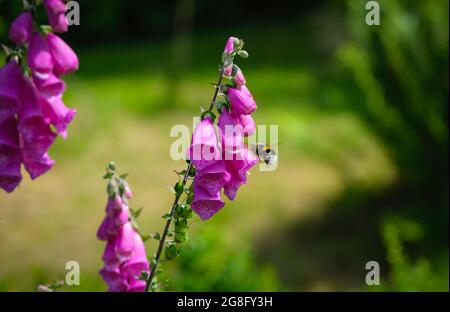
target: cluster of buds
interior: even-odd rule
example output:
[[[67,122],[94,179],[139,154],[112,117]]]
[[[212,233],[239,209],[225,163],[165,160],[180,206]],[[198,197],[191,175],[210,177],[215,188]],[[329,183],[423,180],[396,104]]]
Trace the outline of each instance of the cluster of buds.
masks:
[[[106,215],[97,232],[98,239],[107,242],[102,258],[105,266],[99,272],[109,287],[108,291],[115,292],[143,292],[145,289],[147,277],[150,271],[150,266],[148,261],[143,239],[135,225],[135,221],[136,213],[133,214],[128,204],[128,200],[133,196],[131,189],[125,180],[125,176],[117,176],[115,172],[115,167],[113,163],[109,163],[105,177],[108,181],[108,188],[107,186],[108,198],[106,208]]]
[[[10,28],[9,37],[17,46],[14,50],[4,46],[7,56],[6,64],[0,69],[0,187],[11,193],[22,181],[21,169],[22,162],[33,180],[50,170],[54,163],[48,154],[49,149],[58,135],[67,138],[67,127],[76,114],[76,110],[67,108],[63,102],[62,97],[65,90],[65,84],[60,76],[76,71],[79,65],[78,58],[72,49],[58,36],[53,33],[62,33],[68,31],[68,25],[65,14],[67,5],[61,0],[43,0],[51,26],[44,26],[38,25],[33,17],[37,10],[38,0],[31,4],[24,0],[24,11],[15,19]],[[26,56],[27,62],[23,62]]]
[[[250,92],[246,86],[246,80],[240,68],[233,63],[236,54],[244,58],[248,57],[248,53],[242,49],[244,44],[242,40],[231,36],[227,41],[222,58],[221,71],[222,77],[230,80],[229,84],[217,86],[220,90],[221,100],[216,101],[215,106],[219,114],[218,128],[215,124],[216,115],[211,111],[203,112],[201,121],[195,129],[192,139],[192,143],[188,151],[188,157],[196,169],[196,173],[193,184],[193,200],[190,207],[204,220],[209,219],[225,205],[221,197],[221,191],[231,200],[235,199],[237,191],[241,185],[246,184],[248,171],[258,162],[258,158],[250,151],[244,142],[244,138],[254,134],[256,130],[256,125],[251,115],[256,109],[256,104]]]

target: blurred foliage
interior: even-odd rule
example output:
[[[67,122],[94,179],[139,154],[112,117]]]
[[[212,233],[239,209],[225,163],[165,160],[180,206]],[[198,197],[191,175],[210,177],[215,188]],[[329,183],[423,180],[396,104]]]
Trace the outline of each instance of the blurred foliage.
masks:
[[[368,27],[358,27],[364,8],[355,1],[347,1],[349,9],[348,23],[353,35],[352,41],[342,46],[338,52],[339,60],[353,73],[356,85],[361,91],[364,105],[359,108],[361,113],[379,134],[395,160],[400,172],[400,178],[396,186],[397,190],[395,196],[384,204],[395,210],[394,217],[386,217],[383,223],[383,237],[392,271],[392,290],[430,290],[435,289],[448,290],[448,162],[449,157],[448,148],[448,35],[448,0],[434,1],[380,1],[382,26]],[[411,241],[410,252],[419,259],[414,263],[409,263],[402,247],[402,239]],[[433,265],[440,271],[434,273],[429,267]],[[442,258],[447,265],[441,266]],[[414,221],[407,223],[403,218]]]
[[[449,275],[448,266],[448,254],[443,250],[441,255],[432,259],[433,265],[428,258],[420,257],[413,261],[408,258],[405,251],[405,244],[412,244],[420,242],[424,234],[422,225],[416,222],[392,217],[386,218],[382,228],[382,232],[387,252],[388,261],[391,267],[391,272],[389,276],[389,284],[382,286],[381,290],[388,291],[434,291],[439,290],[441,291],[448,290]]]
[[[262,266],[258,265],[254,258],[252,248],[240,239],[231,239],[222,232],[217,230],[215,225],[209,224],[204,224],[195,234],[191,242],[182,248],[181,256],[172,264],[166,275],[169,280],[167,288],[179,291],[202,291],[206,289],[210,291],[252,291],[256,289],[263,291],[275,291],[279,290],[279,282],[274,269],[268,265]]]

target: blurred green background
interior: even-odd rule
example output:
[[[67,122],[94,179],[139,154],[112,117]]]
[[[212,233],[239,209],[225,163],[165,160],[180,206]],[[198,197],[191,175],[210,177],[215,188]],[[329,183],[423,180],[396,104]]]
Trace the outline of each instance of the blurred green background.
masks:
[[[448,229],[449,221],[448,170],[448,46],[449,2],[444,0],[411,1],[401,0],[380,0],[381,26],[368,26],[365,22],[365,1],[278,1],[270,3],[230,0],[221,3],[203,0],[139,1],[81,0],[81,25],[72,27],[63,37],[79,54],[81,65],[79,72],[67,77],[68,90],[64,101],[79,112],[70,127],[68,141],[59,139],[50,154],[56,161],[54,169],[34,182],[27,177],[13,194],[0,193],[0,291],[34,291],[36,285],[65,277],[66,261],[79,261],[81,268],[81,286],[63,288],[68,291],[103,291],[106,287],[98,274],[104,245],[95,235],[104,213],[106,201],[105,184],[101,177],[108,162],[114,159],[120,171],[130,173],[128,180],[135,192],[131,206],[144,208],[140,218],[141,227],[149,233],[163,230],[162,216],[169,208],[172,197],[166,186],[177,180],[172,170],[183,168],[184,164],[170,160],[169,148],[174,139],[168,136],[174,124],[191,124],[193,115],[210,102],[217,73],[217,66],[226,38],[231,35],[245,39],[250,58],[239,62],[259,107],[254,117],[259,124],[279,124],[279,167],[274,173],[253,171],[248,184],[241,189],[236,200],[207,222],[195,221],[190,228],[191,239],[183,246],[181,257],[163,265],[167,290],[317,291],[449,291]],[[21,1],[0,0],[0,41],[7,44],[7,26],[20,10]],[[365,285],[366,263],[373,260],[381,264],[381,286]],[[148,241],[149,254],[154,252],[157,244]]]

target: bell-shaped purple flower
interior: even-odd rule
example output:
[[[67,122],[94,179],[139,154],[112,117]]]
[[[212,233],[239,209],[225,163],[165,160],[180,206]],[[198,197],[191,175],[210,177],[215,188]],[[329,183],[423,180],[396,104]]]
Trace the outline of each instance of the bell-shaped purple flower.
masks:
[[[119,267],[110,269],[105,266],[99,272],[105,282],[108,286],[108,292],[124,292],[127,290],[128,286],[125,279],[123,278],[120,269],[118,268]]]
[[[235,48],[234,47],[234,42],[239,40],[235,37],[229,37],[227,40],[224,50],[224,53],[229,54],[233,53]]]
[[[35,87],[33,83],[29,77],[23,75],[21,87],[21,98],[22,107],[18,115],[18,127],[21,139],[22,155],[25,168],[29,173],[32,179],[34,179],[51,169],[54,161],[49,158],[48,154],[48,150],[55,140],[56,134],[52,132],[49,126],[44,120],[41,109],[39,105]]]
[[[129,221],[129,210],[125,194],[122,197],[117,194],[109,198],[105,209],[106,215],[97,232],[97,237],[101,240],[107,240],[107,244],[102,258],[104,263],[104,267],[99,272],[109,287],[107,291],[116,292],[141,292],[145,290],[146,282],[138,279],[142,272],[149,273],[150,269],[143,240]],[[130,198],[132,193],[127,183],[126,185]]]
[[[11,118],[4,120],[0,122],[0,188],[4,189],[7,193],[11,192],[20,184],[22,177],[20,170],[21,164],[21,152],[19,146],[19,138],[17,128],[17,120],[12,116]]]
[[[141,292],[145,291],[146,282],[138,278],[141,276],[142,272],[150,273],[150,265],[148,261],[144,244],[143,240],[137,232],[134,232],[134,246],[131,258],[125,262],[121,266],[121,271],[127,282],[127,287],[126,291],[131,292]]]
[[[122,226],[120,228],[117,235],[116,240],[115,251],[116,255],[121,262],[127,260],[132,256],[132,252],[134,247],[134,229],[129,221]]]
[[[7,64],[0,68],[0,123],[4,120],[8,119],[15,115],[20,109],[20,85],[21,77],[22,73],[19,64],[15,60],[11,59]]]
[[[36,72],[33,76],[33,81],[35,85],[39,92],[39,94],[45,97],[61,96],[65,90],[65,83],[54,74],[42,75]]]
[[[50,24],[52,28],[55,33],[63,33],[67,32],[68,28],[68,22],[65,14],[66,10],[66,4],[61,0],[44,0],[44,6],[46,7],[48,19]]]
[[[211,195],[214,195],[220,192],[224,185],[230,180],[231,176],[226,170],[224,160],[215,162],[201,171],[198,171],[195,177],[196,184],[201,187]]]
[[[239,89],[246,84],[246,80],[241,70],[238,70],[235,75],[234,80],[238,89]]]
[[[63,138],[67,139],[67,130],[68,126],[76,115],[76,110],[66,107],[61,98],[61,96],[48,97],[40,96],[39,98],[39,102],[46,122],[52,124],[56,130]]]
[[[233,88],[228,88],[227,95],[231,105],[231,110],[232,114],[237,115],[247,115],[252,113],[256,110],[257,106],[255,101],[254,101],[253,97],[247,87],[244,85],[239,88],[241,89]]]
[[[54,72],[58,75],[62,75],[67,74],[73,72],[77,70],[79,66],[79,61],[77,56],[70,46],[66,43],[59,37],[55,34],[49,33],[46,37],[49,48],[53,59],[54,65]]]
[[[100,240],[105,241],[110,239],[116,235],[117,235],[117,231],[118,227],[116,225],[114,221],[114,217],[108,215],[106,216],[105,216],[100,226],[97,231],[97,238]]]
[[[244,146],[243,133],[241,125],[235,117],[230,114],[227,110],[223,110],[219,118],[218,124],[220,132],[221,139],[222,145],[222,155],[224,160],[233,159],[235,154],[239,152]]]
[[[224,203],[220,195],[220,191],[212,195],[206,190],[202,187],[197,184],[194,179],[193,186],[194,199],[191,205],[192,210],[198,214],[202,220],[206,220],[210,218],[220,210],[224,207]]]
[[[240,126],[241,126],[242,132],[245,137],[250,136],[252,136],[256,131],[256,124],[252,116],[250,115],[241,115],[237,117],[237,120]]]
[[[34,73],[46,74],[50,74],[53,70],[54,67],[52,55],[50,52],[49,46],[45,37],[38,32],[34,32],[31,36],[29,45],[28,50],[28,65]]]
[[[117,238],[115,237],[111,237],[113,238],[108,239],[102,258],[103,261],[107,270],[114,270],[120,267],[121,262],[117,256],[116,251],[116,247]]]
[[[29,41],[31,34],[33,30],[33,17],[31,11],[26,11],[18,15],[11,25],[9,32],[9,36],[10,40],[18,45],[23,45]]]
[[[231,176],[229,182],[225,184],[224,189],[224,193],[230,200],[234,200],[236,196],[237,191],[240,186],[247,183],[247,174],[250,169],[258,162],[258,158],[250,152],[247,148],[244,148],[239,151],[240,152],[235,154],[233,159],[225,161],[225,165],[228,172]]]
[[[192,143],[188,151],[188,157],[193,163],[196,168],[200,170],[210,165],[216,161],[221,159],[221,155],[218,143],[218,139],[216,134],[216,130],[213,123],[209,117],[207,117],[199,123],[195,129],[193,134]]]

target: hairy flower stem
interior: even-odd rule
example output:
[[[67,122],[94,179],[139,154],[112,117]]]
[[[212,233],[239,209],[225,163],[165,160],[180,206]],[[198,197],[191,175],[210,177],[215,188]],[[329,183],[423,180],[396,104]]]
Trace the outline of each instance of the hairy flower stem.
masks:
[[[161,255],[164,248],[165,241],[173,218],[174,211],[177,206],[181,196],[184,193],[180,192],[177,192],[172,206],[162,235],[160,240],[156,255],[152,264],[150,275],[146,281],[146,285],[145,292],[149,291],[153,280],[156,273],[158,264],[160,260]],[[217,83],[215,87],[215,91],[208,111],[212,110],[216,101],[219,92],[223,77],[223,69],[222,69]],[[182,181],[182,185],[183,189],[184,189],[188,180],[190,172],[192,168],[192,162],[189,162]]]

